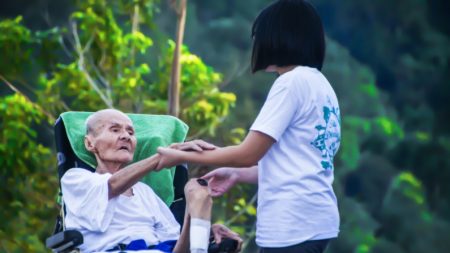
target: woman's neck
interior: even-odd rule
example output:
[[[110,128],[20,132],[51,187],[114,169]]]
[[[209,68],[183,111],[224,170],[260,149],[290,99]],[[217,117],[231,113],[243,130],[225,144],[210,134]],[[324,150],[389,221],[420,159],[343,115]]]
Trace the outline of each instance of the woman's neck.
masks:
[[[280,67],[275,65],[271,65],[267,67],[265,71],[268,72],[276,72],[280,75],[284,74],[285,73],[290,71],[296,67],[297,67],[297,65],[293,65]]]
[[[281,75],[292,70],[296,67],[297,67],[296,65],[292,65],[290,66],[280,67],[279,66],[277,71],[279,75]]]

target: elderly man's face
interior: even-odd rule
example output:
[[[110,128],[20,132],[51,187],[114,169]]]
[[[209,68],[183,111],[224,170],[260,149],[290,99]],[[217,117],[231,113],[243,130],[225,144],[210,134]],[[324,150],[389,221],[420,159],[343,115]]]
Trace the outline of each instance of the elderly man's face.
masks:
[[[127,163],[132,161],[136,145],[136,138],[134,134],[134,129],[131,120],[126,115],[116,112],[109,112],[102,115],[94,127],[95,129],[93,134],[89,135],[91,145],[88,149],[96,155],[96,157],[104,162]]]

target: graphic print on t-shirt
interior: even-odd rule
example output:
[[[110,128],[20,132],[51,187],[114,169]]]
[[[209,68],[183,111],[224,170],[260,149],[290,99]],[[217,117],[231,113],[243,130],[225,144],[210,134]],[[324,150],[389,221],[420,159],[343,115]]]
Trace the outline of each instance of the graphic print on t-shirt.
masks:
[[[328,106],[323,106],[323,111],[324,125],[317,125],[315,127],[318,131],[318,135],[311,143],[314,147],[320,150],[323,159],[321,162],[323,169],[328,170],[334,170],[333,159],[338,150],[340,143],[340,113],[338,107],[333,107],[331,102],[328,97]]]

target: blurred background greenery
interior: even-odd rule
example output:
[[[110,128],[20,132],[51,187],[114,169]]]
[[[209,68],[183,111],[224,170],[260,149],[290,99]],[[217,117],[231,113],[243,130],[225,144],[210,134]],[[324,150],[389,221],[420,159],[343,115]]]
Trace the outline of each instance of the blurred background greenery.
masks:
[[[341,234],[328,248],[327,253],[448,252],[450,245],[450,73],[449,65],[450,2],[443,0],[343,0],[339,1],[311,0],[321,14],[327,35],[327,54],[323,71],[334,87],[340,102],[343,123],[341,148],[336,159],[334,188],[338,196],[341,215]],[[69,110],[91,111],[111,106],[130,112],[167,114],[167,92],[170,75],[177,17],[169,1],[145,0],[16,0],[0,2],[0,252],[48,252],[42,242],[51,234],[57,212],[56,199],[58,187],[52,125],[60,113]],[[258,12],[271,1],[267,0],[188,0],[186,28],[182,58],[180,117],[191,126],[190,137],[205,139],[220,145],[239,143],[257,114],[275,77],[267,73],[251,74],[249,70],[251,47],[250,28]],[[256,186],[242,185],[215,201],[214,219],[232,226],[246,238],[244,252],[257,252],[254,242]],[[204,173],[208,168],[193,168],[191,174]]]

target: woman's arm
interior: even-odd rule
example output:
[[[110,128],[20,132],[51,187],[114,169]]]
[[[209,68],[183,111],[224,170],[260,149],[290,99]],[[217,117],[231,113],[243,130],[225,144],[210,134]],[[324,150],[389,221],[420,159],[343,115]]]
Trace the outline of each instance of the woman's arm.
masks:
[[[249,168],[235,168],[235,169],[237,176],[237,182],[240,183],[249,183],[254,184],[258,183],[258,166],[256,165]]]
[[[158,165],[158,169],[165,167],[170,167],[181,163],[188,162],[207,165],[218,166],[241,167],[249,167],[257,164],[257,163],[266,153],[275,141],[272,137],[257,131],[250,131],[249,133],[242,143],[238,145],[225,147],[201,152],[187,152],[166,148],[158,148],[158,153],[162,156]]]

